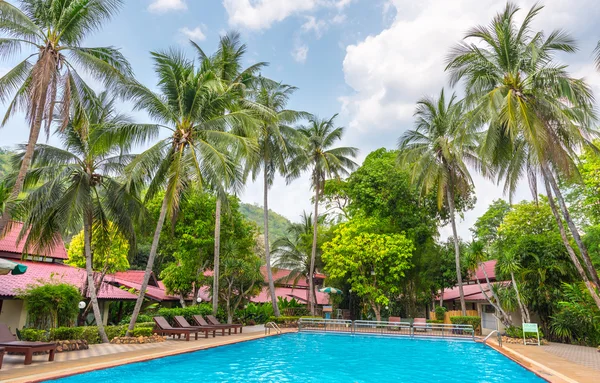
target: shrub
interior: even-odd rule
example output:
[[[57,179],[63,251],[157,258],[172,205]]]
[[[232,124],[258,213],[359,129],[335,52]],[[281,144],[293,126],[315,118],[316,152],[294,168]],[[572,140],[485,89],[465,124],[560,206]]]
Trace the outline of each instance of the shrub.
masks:
[[[426,323],[443,324],[444,322],[444,320],[440,320],[436,319],[434,320],[426,320]],[[437,318],[437,313],[436,316]]]
[[[135,337],[143,336],[148,337],[148,336],[152,336],[153,332],[153,330],[152,328],[144,327],[140,327],[138,328],[134,328],[133,333],[132,335]]]
[[[481,323],[481,318],[477,316],[453,316],[455,317],[450,317],[450,320],[452,324],[472,325],[475,332],[479,334]]]
[[[513,338],[518,338],[523,339],[523,331],[522,327],[516,326],[509,326],[509,327],[505,329],[506,336]],[[528,333],[530,332],[526,333],[527,337],[537,337],[537,333]],[[539,328],[538,327],[539,331],[540,338],[543,338],[543,333],[541,328]]]
[[[243,323],[247,324],[266,323],[273,314],[273,308],[270,303],[266,304],[260,304],[248,303],[244,309],[238,310],[236,312],[236,317]]]
[[[155,324],[153,321],[148,322],[136,323],[135,327],[137,328],[139,327],[154,328]],[[126,327],[127,329],[128,325],[128,323]]]
[[[141,314],[137,316],[136,324],[143,323],[153,322],[152,315],[145,314]],[[126,316],[118,323],[121,325],[129,325],[131,318],[131,316]]]
[[[20,293],[19,298],[25,300],[27,309],[28,320],[34,327],[39,329],[46,328],[56,328],[62,326],[70,326],[74,324],[79,311],[78,304],[82,298],[78,289],[69,284],[52,281],[46,284],[30,286],[24,291]]]
[[[47,341],[48,339],[48,332],[45,330],[36,329],[30,328],[25,328],[19,331],[18,330],[19,339],[23,341]]]
[[[60,327],[50,330],[50,336],[49,334],[50,339],[55,340],[75,340],[82,339],[83,332],[86,327]],[[97,333],[97,328],[95,327]]]
[[[442,322],[440,323],[443,323],[445,315],[445,314],[447,311],[446,307],[442,306],[436,306],[434,310],[436,318],[436,320],[441,320]]]

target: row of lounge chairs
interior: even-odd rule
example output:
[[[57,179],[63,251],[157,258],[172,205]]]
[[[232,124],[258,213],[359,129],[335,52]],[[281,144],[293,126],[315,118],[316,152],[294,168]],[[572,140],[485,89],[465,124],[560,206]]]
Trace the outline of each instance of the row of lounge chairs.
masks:
[[[238,328],[241,334],[242,332],[242,324],[223,324],[219,322],[217,318],[211,315],[206,316],[207,321],[200,315],[194,315],[193,319],[196,324],[192,325],[182,316],[175,316],[174,319],[178,327],[172,327],[164,317],[154,317],[155,327],[154,332],[159,335],[178,337],[179,339],[183,336],[186,341],[190,340],[192,333],[197,341],[199,332],[204,334],[207,339],[210,332],[215,337],[218,330],[224,337],[226,329],[230,336],[233,329],[236,335]]]

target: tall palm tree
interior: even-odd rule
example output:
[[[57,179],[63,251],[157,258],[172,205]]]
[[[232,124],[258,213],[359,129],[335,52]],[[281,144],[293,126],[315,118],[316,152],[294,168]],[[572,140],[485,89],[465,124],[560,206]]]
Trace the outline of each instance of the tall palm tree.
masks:
[[[456,100],[454,93],[447,102],[443,88],[438,99],[430,98],[424,98],[417,102],[415,129],[405,132],[399,141],[399,161],[411,169],[413,182],[420,186],[425,194],[434,189],[437,191],[438,208],[447,207],[452,228],[454,241],[456,271],[461,305],[462,315],[466,315],[466,308],[463,291],[460,261],[460,247],[455,218],[455,201],[462,197],[467,197],[472,190],[473,184],[467,165],[471,165],[481,169],[481,165],[476,153],[477,141],[477,131],[467,121],[463,103]]]
[[[585,266],[580,273],[584,280],[590,279],[600,287],[600,278],[592,263],[587,250],[571,217],[557,182],[559,176],[577,179],[579,174],[572,154],[586,146],[592,146],[591,139],[598,135],[592,126],[595,119],[592,93],[585,81],[570,76],[566,66],[555,63],[555,53],[571,53],[577,50],[575,42],[565,31],[556,30],[547,35],[532,31],[531,23],[543,8],[534,4],[519,26],[514,18],[520,8],[508,2],[505,9],[495,17],[489,27],[479,26],[468,32],[465,38],[476,39],[476,42],[459,44],[451,53],[447,67],[450,72],[452,85],[462,80],[466,87],[466,97],[478,118],[489,126],[482,145],[482,157],[497,166],[502,166],[503,161],[498,161],[498,153],[513,156],[525,157],[530,179],[535,181],[537,173],[541,176],[549,194],[555,195],[560,214],[554,201],[550,204],[560,227],[564,220],[579,250]],[[523,167],[514,165],[512,177],[517,180],[524,172]],[[568,236],[563,236],[564,245],[569,249]],[[577,266],[576,257],[572,260]]]
[[[26,178],[26,185],[41,185],[27,196],[23,203],[28,213],[22,235],[30,228],[25,246],[50,246],[55,242],[57,233],[65,234],[78,231],[83,225],[87,280],[87,287],[95,319],[103,342],[108,342],[97,299],[97,283],[93,269],[93,253],[101,249],[92,249],[92,235],[96,244],[109,244],[115,228],[134,242],[134,229],[133,220],[142,208],[141,202],[127,191],[125,185],[119,182],[118,175],[132,157],[128,152],[133,145],[156,136],[159,129],[150,125],[143,126],[132,123],[129,118],[115,112],[115,100],[108,97],[106,93],[102,93],[96,98],[92,96],[85,101],[85,119],[74,116],[59,134],[63,148],[38,144],[34,153],[32,167]],[[81,123],[88,125],[83,130]]]
[[[241,107],[250,102],[246,97],[247,89],[254,81],[256,73],[267,64],[262,62],[257,63],[247,68],[243,68],[241,62],[246,51],[246,45],[241,43],[239,32],[229,32],[220,38],[217,51],[211,56],[207,56],[198,44],[191,42],[202,62],[209,63],[220,80],[224,82],[224,86],[229,87],[233,90],[238,90],[231,92],[231,106]],[[226,191],[243,184],[245,179],[234,180],[237,185],[223,185],[221,180],[217,180],[213,188],[216,192],[217,196],[215,214],[215,231],[213,271],[213,292],[219,291],[220,240],[221,212],[222,202],[227,203]],[[217,314],[219,297],[218,293],[212,293],[213,315]],[[221,111],[224,115],[227,110]],[[238,130],[236,125],[233,129]]]
[[[286,109],[286,106],[292,94],[296,91],[295,87],[276,82],[261,76],[254,83],[251,97],[253,101],[267,109],[271,114],[263,117],[257,131],[258,151],[254,157],[248,159],[247,170],[252,173],[253,179],[257,179],[261,172],[263,177],[263,214],[265,257],[267,275],[272,304],[275,317],[280,315],[276,296],[272,270],[269,238],[268,203],[268,192],[277,173],[283,175],[287,174],[289,159],[297,153],[297,131],[289,125],[307,116],[307,113]]]
[[[229,132],[231,126],[253,126],[254,120],[252,110],[237,108],[232,103],[232,94],[237,92],[236,88],[224,85],[207,60],[203,60],[198,68],[180,52],[172,50],[162,53],[152,53],[157,76],[159,93],[155,93],[137,82],[130,82],[127,88],[127,96],[131,97],[138,109],[143,109],[164,129],[170,131],[171,135],[163,139],[135,158],[127,167],[131,188],[145,181],[149,182],[146,199],[151,199],[161,191],[165,191],[139,295],[132,316],[128,332],[133,329],[142,305],[156,255],[160,237],[165,218],[177,212],[182,195],[192,188],[216,185],[215,180],[221,179],[224,185],[230,185],[240,178],[241,171],[229,149],[233,147],[242,147],[252,151],[255,147],[254,141]]]
[[[0,98],[2,102],[10,101],[0,126],[4,126],[13,114],[20,110],[25,111],[30,130],[28,144],[11,192],[11,200],[15,200],[22,189],[25,176],[30,165],[35,147],[43,124],[48,135],[56,109],[61,121],[60,129],[64,129],[68,123],[71,108],[81,108],[91,91],[76,69],[80,68],[108,87],[115,85],[123,76],[131,76],[132,72],[129,64],[115,47],[84,48],[80,46],[84,39],[92,32],[98,29],[120,9],[123,0],[20,0],[20,8],[5,1],[0,1],[0,52],[4,59],[21,53],[23,48],[29,51],[21,61],[0,79]],[[11,218],[12,203],[0,218],[0,233]],[[88,124],[83,113],[81,128],[86,129]]]
[[[298,177],[306,170],[310,170],[312,185],[315,191],[314,200],[314,223],[319,221],[319,204],[322,190],[327,179],[335,177],[339,178],[347,175],[358,166],[352,159],[358,154],[358,149],[353,147],[331,147],[343,137],[344,128],[335,126],[336,113],[329,119],[319,119],[313,116],[309,120],[308,125],[300,127],[298,131],[302,138],[302,150],[291,161],[289,166],[288,181]],[[314,282],[315,264],[317,252],[318,225],[313,225],[313,236],[309,275],[309,309],[314,315],[316,299],[314,292]]]

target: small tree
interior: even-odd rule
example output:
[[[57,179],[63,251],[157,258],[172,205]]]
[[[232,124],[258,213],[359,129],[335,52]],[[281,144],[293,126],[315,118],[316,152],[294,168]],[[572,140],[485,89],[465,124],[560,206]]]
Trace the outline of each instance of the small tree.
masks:
[[[28,316],[28,321],[32,326],[40,329],[55,328],[63,326],[72,326],[76,319],[78,312],[78,304],[82,298],[78,289],[72,285],[52,280],[41,285],[30,285],[19,295],[19,299],[25,300]]]
[[[110,224],[108,235],[103,238],[96,236],[92,236],[93,267],[94,271],[101,271],[111,274],[115,272],[128,270],[130,266],[128,259],[129,250],[130,246],[127,240],[117,229],[114,225]],[[66,263],[75,267],[85,268],[84,239],[84,232],[82,231],[73,237],[69,245],[68,253],[69,259]]]
[[[389,304],[391,298],[399,295],[401,283],[406,271],[411,267],[410,259],[414,248],[413,243],[402,234],[387,234],[381,229],[385,226],[379,221],[362,217],[356,217],[350,221],[340,225],[335,231],[333,240],[323,245],[323,261],[325,265],[325,271],[332,280],[346,281],[357,295],[365,300],[373,310],[377,320],[381,320],[381,309]]]

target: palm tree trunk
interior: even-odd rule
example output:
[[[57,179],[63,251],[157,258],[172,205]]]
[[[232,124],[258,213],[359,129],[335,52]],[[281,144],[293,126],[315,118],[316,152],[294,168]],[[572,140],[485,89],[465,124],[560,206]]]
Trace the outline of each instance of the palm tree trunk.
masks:
[[[463,287],[461,270],[460,259],[460,248],[455,219],[454,193],[451,184],[447,191],[447,196],[448,204],[450,212],[450,217],[454,240],[455,254],[455,262],[457,277],[457,283],[459,288],[459,292],[461,307],[462,316],[466,316],[466,306]]]
[[[36,144],[38,140],[43,120],[45,107],[44,108],[47,95],[48,81],[46,81],[41,87],[40,99],[37,103],[38,107],[36,111],[35,118],[31,127],[26,150],[22,160],[21,165],[14,184],[6,207],[0,219],[0,238],[12,215],[12,209],[16,200],[21,192],[24,184],[24,180],[31,164]]]
[[[485,292],[479,280],[476,277],[476,282],[479,287],[482,294],[486,299],[489,304],[493,306],[495,310],[498,315],[495,315],[503,324],[506,328],[512,325],[510,318],[509,318],[501,307],[499,301],[494,302]],[[492,291],[492,287],[488,284],[490,291]]]
[[[515,291],[517,302],[519,306],[522,318],[524,322],[528,323],[532,322],[531,321],[528,310],[521,300],[520,294],[514,274],[515,273],[511,271],[511,278],[513,287]]]
[[[313,239],[309,272],[309,307],[311,315],[315,315],[316,298],[314,291],[314,276],[316,256],[317,249],[318,227],[318,215],[319,193],[320,192],[319,188],[320,184],[319,180],[316,180],[315,185],[315,198],[313,228]]]
[[[168,196],[165,194],[162,204],[150,251],[145,272],[144,277],[138,296],[126,335],[128,337],[133,330],[144,301],[145,294],[152,271],[158,247],[160,236],[167,212],[168,208]]]
[[[84,247],[86,262],[86,266],[88,290],[90,295],[90,300],[99,334],[103,343],[108,343],[109,341],[105,331],[97,297],[97,290],[94,281],[94,277],[91,244],[91,232],[92,222],[91,212],[84,212]]]
[[[600,298],[594,286],[590,281],[577,256],[570,244],[560,215],[558,211],[553,197],[551,188],[545,172],[544,167],[542,167],[542,171],[549,204],[558,226],[562,240],[571,259],[593,299],[598,308],[600,309]]]
[[[482,268],[486,281],[487,284],[494,298],[497,303],[500,310],[504,316],[508,318],[509,316],[504,310],[501,305],[501,302],[499,298],[493,288],[486,270],[482,263],[480,266]]]
[[[439,305],[441,307],[443,307],[444,299],[444,288],[442,287],[440,296]],[[434,304],[434,308],[435,310],[435,306]]]
[[[266,163],[265,161],[264,178],[264,202],[263,200],[264,208],[263,216],[264,226],[264,234],[265,256],[266,267],[268,282],[271,298],[274,314],[276,317],[280,317],[280,312],[278,306],[273,277],[272,273],[270,255],[268,235],[268,229],[269,225],[268,218],[268,177],[266,169]]]
[[[600,278],[592,262],[586,247],[582,240],[578,231],[570,215],[559,187],[550,169],[546,165],[544,170],[558,203],[559,207],[577,245],[584,263],[593,283],[600,289]]]
[[[212,297],[213,315],[217,316],[218,306],[219,276],[220,254],[220,237],[221,215],[221,199],[217,196],[216,202],[215,219],[214,242],[214,255],[213,278],[213,292]]]

